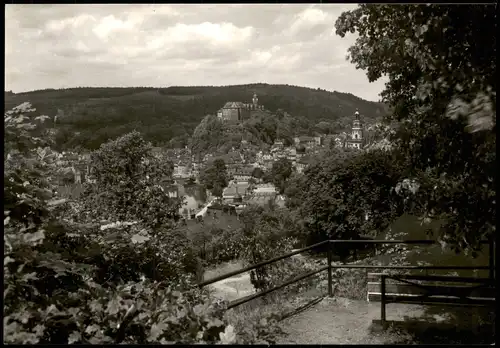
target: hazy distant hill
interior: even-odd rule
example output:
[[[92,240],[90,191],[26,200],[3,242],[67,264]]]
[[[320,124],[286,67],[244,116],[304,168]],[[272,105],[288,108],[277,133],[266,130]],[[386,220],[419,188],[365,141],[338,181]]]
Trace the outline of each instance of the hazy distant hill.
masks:
[[[65,147],[79,145],[90,149],[97,148],[101,143],[135,129],[143,133],[145,137],[157,145],[171,144],[176,146],[187,144],[187,139],[206,114],[214,114],[228,101],[250,102],[254,93],[258,95],[260,105],[273,112],[281,108],[295,117],[307,119],[313,125],[321,121],[331,121],[340,129],[351,124],[354,111],[358,108],[365,123],[370,123],[384,115],[387,109],[383,104],[366,101],[350,94],[286,85],[253,84],[219,87],[203,86],[199,87],[137,88],[76,88],[61,90],[42,90],[18,94],[5,93],[5,111],[26,101],[31,102],[40,113],[51,116],[58,115],[58,142]]]

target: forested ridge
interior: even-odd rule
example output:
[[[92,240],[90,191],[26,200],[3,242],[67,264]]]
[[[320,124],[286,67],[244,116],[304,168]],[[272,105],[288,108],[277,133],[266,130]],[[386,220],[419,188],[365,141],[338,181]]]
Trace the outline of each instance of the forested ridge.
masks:
[[[90,88],[50,89],[21,93],[5,93],[5,111],[27,101],[31,102],[38,112],[51,116],[58,115],[58,135],[56,141],[62,148],[71,148],[77,146],[95,150],[103,143],[134,130],[140,131],[147,140],[158,146],[168,145],[173,147],[187,145],[188,140],[195,128],[206,115],[214,114],[228,101],[250,102],[254,92],[258,95],[260,104],[273,113],[281,109],[296,117],[305,120],[313,125],[321,121],[328,121],[333,123],[338,130],[349,126],[354,112],[358,109],[367,123],[382,118],[387,112],[384,104],[365,101],[351,94],[286,85],[253,84],[219,87],[201,86],[157,88],[147,87],[119,88]]]

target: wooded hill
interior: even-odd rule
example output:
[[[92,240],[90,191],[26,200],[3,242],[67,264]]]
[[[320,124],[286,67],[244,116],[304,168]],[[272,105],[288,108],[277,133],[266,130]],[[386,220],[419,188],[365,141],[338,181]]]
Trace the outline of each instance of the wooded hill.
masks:
[[[195,128],[206,115],[215,113],[228,101],[250,102],[254,92],[258,95],[260,104],[273,113],[281,109],[289,113],[295,118],[306,120],[312,128],[321,121],[329,121],[336,130],[346,129],[352,121],[352,115],[358,108],[364,123],[371,123],[380,118],[388,111],[384,104],[366,101],[351,94],[286,85],[250,84],[252,85],[184,87],[155,88],[147,87],[121,88],[76,88],[56,90],[51,89],[20,93],[5,93],[5,111],[26,101],[30,101],[40,114],[52,116],[58,115],[58,129],[57,142],[60,147],[67,148],[78,146],[90,149],[98,148],[102,143],[136,129],[143,134],[146,140],[152,141],[156,145],[183,146],[188,144],[188,140]]]

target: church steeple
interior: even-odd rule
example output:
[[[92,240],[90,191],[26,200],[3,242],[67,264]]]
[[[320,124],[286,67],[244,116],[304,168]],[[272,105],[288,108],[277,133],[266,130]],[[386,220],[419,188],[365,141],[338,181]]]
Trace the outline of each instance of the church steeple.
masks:
[[[258,105],[258,98],[256,93],[254,93],[252,100],[253,104],[253,108],[256,109],[257,109]]]
[[[363,142],[363,136],[362,127],[360,119],[360,115],[358,110],[357,108],[354,114],[354,119],[352,129],[351,140],[352,146],[357,148],[360,149]]]

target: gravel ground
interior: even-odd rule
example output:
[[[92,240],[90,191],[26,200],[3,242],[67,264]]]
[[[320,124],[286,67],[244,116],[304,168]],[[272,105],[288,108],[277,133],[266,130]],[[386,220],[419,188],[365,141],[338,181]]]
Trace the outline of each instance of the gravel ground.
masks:
[[[280,339],[280,344],[382,344],[390,341],[396,343],[393,337],[387,337],[392,333],[379,333],[371,331],[372,321],[380,319],[380,304],[351,300],[343,298],[331,299],[326,298],[313,307],[304,312],[283,321],[282,326],[287,335]],[[389,304],[387,308],[387,320],[402,320],[406,317],[419,317],[423,312],[423,308],[417,305]]]
[[[447,344],[455,340],[457,344],[481,344],[494,342],[494,336],[491,332],[491,328],[483,329],[473,311],[468,315],[466,309],[460,309],[462,319],[468,318],[469,323],[464,323],[464,327],[458,332],[457,322],[449,328],[443,329],[450,318],[448,310],[441,310],[434,306],[429,307],[416,305],[390,303],[386,307],[387,320],[395,322],[397,327],[383,331],[378,326],[373,324],[373,320],[380,320],[380,303],[355,300],[337,297],[332,299],[326,298],[317,304],[281,322],[281,326],[285,334],[278,340],[277,344],[427,344]],[[243,297],[255,292],[247,273],[217,282],[210,286],[214,291],[216,297],[223,298],[230,301]],[[237,269],[242,267],[236,263],[230,263],[219,269],[208,271],[205,275],[205,279]],[[474,334],[468,330],[472,323],[476,330]],[[407,320],[419,320],[416,326]],[[299,307],[298,303],[291,301],[292,307]],[[315,292],[314,296],[305,296],[310,299],[319,295]]]
[[[279,344],[491,344],[494,340],[494,321],[489,324],[479,324],[479,318],[488,319],[488,314],[484,313],[478,317],[476,308],[460,308],[461,316],[470,320],[452,321],[450,314],[447,310],[433,306],[428,307],[424,306],[392,303],[386,306],[387,321],[393,322],[394,326],[385,331],[381,330],[379,325],[373,324],[373,320],[380,320],[380,302],[369,302],[339,298],[333,299],[325,298],[323,301],[305,311],[287,319],[281,323],[283,329],[286,334],[279,340]]]

